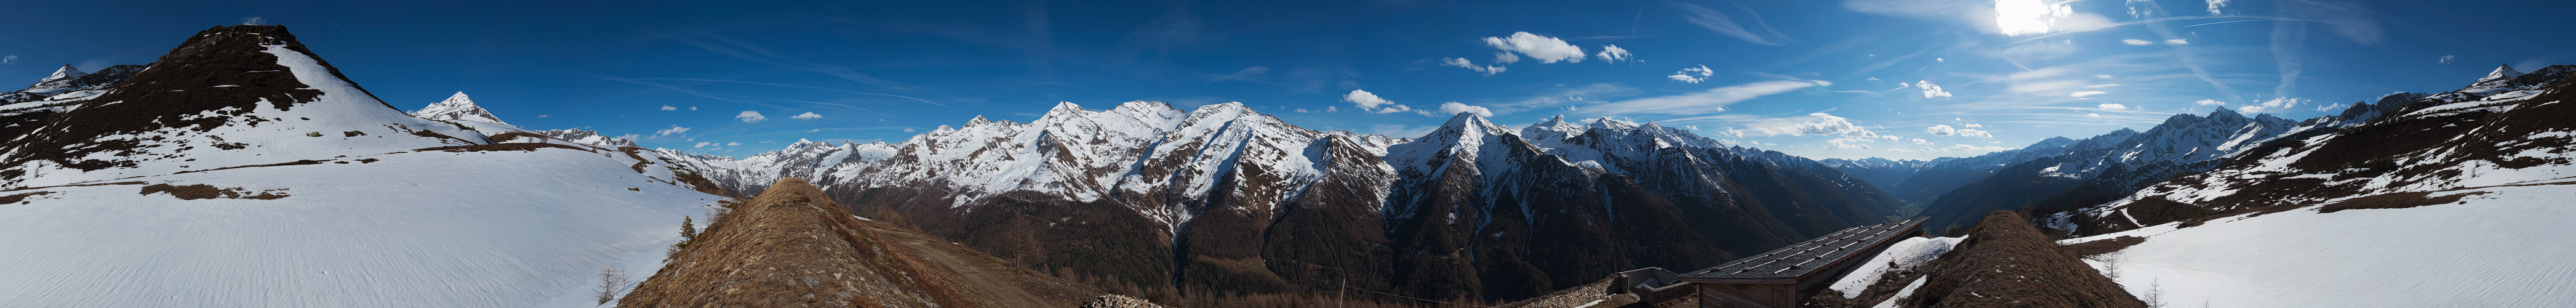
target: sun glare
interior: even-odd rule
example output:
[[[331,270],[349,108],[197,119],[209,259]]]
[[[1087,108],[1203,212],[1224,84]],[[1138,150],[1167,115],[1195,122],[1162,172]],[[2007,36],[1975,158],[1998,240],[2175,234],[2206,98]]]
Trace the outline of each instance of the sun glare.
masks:
[[[2050,32],[2059,17],[2064,17],[2072,14],[2071,6],[2061,3],[2052,3],[2045,0],[1996,0],[1995,9],[1997,13],[1996,24],[2002,33],[2008,35],[2040,34]]]

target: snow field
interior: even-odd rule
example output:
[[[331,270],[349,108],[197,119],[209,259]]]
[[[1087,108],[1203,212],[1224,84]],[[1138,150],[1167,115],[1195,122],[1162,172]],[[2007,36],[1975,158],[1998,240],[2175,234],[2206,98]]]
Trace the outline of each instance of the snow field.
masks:
[[[345,158],[378,158],[377,162],[261,167],[128,179],[176,185],[202,184],[253,191],[279,189],[292,196],[274,200],[228,199],[180,200],[167,193],[137,194],[138,184],[39,189],[58,193],[29,198],[29,204],[0,205],[0,245],[0,284],[0,304],[31,307],[470,307],[589,306],[600,269],[617,265],[638,282],[657,268],[663,248],[679,240],[675,228],[682,216],[699,215],[716,197],[649,180],[615,160],[594,153],[562,149],[543,149],[532,152],[420,152]]]
[[[2251,217],[2222,218],[2199,226],[2175,229],[2172,224],[2064,241],[2070,243],[2124,236],[2145,236],[2146,242],[2105,257],[2120,263],[2119,283],[2143,299],[2158,289],[2164,302],[2183,306],[2206,304],[2219,307],[2576,307],[2576,247],[2576,224],[2576,211],[2562,202],[2576,197],[2576,188],[2567,185],[2473,188],[2490,194],[2465,197],[2461,203],[2398,209],[2368,209],[2318,213],[2314,207]]]

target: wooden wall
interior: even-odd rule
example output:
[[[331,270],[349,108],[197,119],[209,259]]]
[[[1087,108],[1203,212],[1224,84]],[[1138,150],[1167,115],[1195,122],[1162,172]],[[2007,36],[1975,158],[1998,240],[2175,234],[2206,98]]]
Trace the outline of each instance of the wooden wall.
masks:
[[[1788,308],[1797,306],[1797,296],[1794,284],[1735,284],[1713,283],[1693,283],[1698,286],[1701,308]]]

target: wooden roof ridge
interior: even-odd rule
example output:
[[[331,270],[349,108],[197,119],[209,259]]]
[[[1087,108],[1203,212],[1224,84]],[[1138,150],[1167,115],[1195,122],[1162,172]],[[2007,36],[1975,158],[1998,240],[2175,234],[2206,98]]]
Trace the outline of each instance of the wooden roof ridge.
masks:
[[[1721,282],[1793,283],[1821,272],[1817,269],[1831,268],[1849,261],[1860,253],[1893,243],[1899,235],[1909,234],[1927,219],[1915,218],[1898,221],[1853,227],[1750,257],[1740,259],[1717,266],[1679,275],[1681,279]]]

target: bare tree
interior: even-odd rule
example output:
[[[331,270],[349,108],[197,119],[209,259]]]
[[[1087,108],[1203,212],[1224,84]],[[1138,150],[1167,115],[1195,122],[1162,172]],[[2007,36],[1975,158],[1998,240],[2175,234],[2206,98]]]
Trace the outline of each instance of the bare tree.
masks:
[[[2149,307],[2153,308],[2166,306],[2161,297],[2162,293],[2160,285],[2160,280],[2151,284],[2150,290],[2140,299]]]
[[[2122,275],[2121,270],[2121,261],[2122,253],[2109,253],[2107,254],[2097,255],[2094,259],[2102,263],[2102,274],[2111,279],[2116,283]]]
[[[600,279],[600,288],[597,292],[596,296],[597,304],[604,304],[609,301],[616,299],[618,292],[622,289],[629,283],[629,279],[618,269],[614,267],[607,267],[602,270],[599,275]]]

